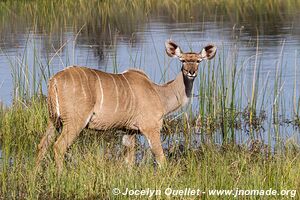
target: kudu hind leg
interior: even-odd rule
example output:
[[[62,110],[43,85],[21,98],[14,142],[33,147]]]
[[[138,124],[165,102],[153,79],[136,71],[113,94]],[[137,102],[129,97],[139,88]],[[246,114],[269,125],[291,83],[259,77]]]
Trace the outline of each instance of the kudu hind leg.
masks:
[[[57,168],[59,173],[62,171],[63,166],[64,156],[67,150],[78,136],[84,127],[85,126],[68,125],[64,125],[61,135],[59,136],[54,145],[54,155]]]
[[[55,128],[52,122],[50,121],[46,130],[45,134],[41,140],[38,146],[38,154],[36,162],[36,167],[38,167],[39,166],[41,161],[44,157],[49,147],[53,142],[55,137]]]

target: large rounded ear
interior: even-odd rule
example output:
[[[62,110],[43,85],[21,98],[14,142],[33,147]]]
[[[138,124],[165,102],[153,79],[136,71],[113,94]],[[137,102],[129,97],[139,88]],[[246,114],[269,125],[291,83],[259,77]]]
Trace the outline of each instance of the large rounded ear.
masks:
[[[179,46],[172,41],[171,40],[167,40],[165,43],[166,53],[169,55],[167,56],[174,57],[181,57],[182,53],[182,52]]]
[[[216,50],[217,50],[216,46],[215,46],[211,44],[208,45],[202,49],[202,50],[200,54],[201,58],[203,59],[207,59],[209,60],[213,58],[216,54]]]

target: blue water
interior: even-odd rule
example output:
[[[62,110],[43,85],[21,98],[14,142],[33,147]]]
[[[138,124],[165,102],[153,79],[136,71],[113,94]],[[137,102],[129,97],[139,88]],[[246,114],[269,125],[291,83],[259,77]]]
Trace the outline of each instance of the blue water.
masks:
[[[86,66],[110,72],[122,72],[129,68],[138,68],[144,70],[155,83],[163,83],[174,78],[180,69],[180,62],[175,59],[170,62],[170,58],[165,53],[164,42],[170,38],[180,45],[182,51],[200,51],[207,43],[214,43],[218,48],[217,55],[212,62],[216,65],[220,64],[230,70],[236,61],[241,74],[238,80],[239,89],[238,94],[242,91],[243,100],[242,107],[246,107],[251,96],[252,90],[253,74],[255,66],[260,66],[260,79],[259,88],[268,88],[265,90],[259,89],[258,106],[262,104],[268,114],[268,118],[264,128],[273,133],[271,126],[272,106],[274,98],[274,85],[276,77],[276,66],[280,65],[283,70],[282,79],[280,83],[278,96],[280,103],[281,112],[288,118],[292,117],[294,98],[298,101],[299,97],[300,79],[299,58],[300,48],[300,25],[288,23],[281,27],[276,27],[276,34],[261,34],[257,36],[253,33],[254,27],[245,21],[242,25],[237,26],[229,22],[208,21],[204,23],[179,23],[167,22],[158,18],[136,28],[131,37],[117,33],[113,33],[113,44],[103,44],[97,37],[82,35],[71,31],[71,27],[65,29],[60,36],[36,33],[28,27],[24,27],[17,30],[17,34],[6,35],[0,43],[1,50],[0,55],[0,99],[6,106],[11,104],[14,91],[12,73],[13,69],[19,69],[28,67],[31,78],[33,66],[50,66],[51,75],[70,65],[77,65]],[[284,140],[298,138],[298,131],[289,126],[281,128],[281,136]],[[195,94],[201,80],[197,78],[195,82]],[[193,109],[197,110],[198,104],[193,100]],[[263,139],[268,141],[268,134],[263,134]],[[43,83],[43,90],[46,95],[46,83]],[[266,92],[266,100],[262,102],[264,92]],[[200,67],[208,66],[204,62]]]

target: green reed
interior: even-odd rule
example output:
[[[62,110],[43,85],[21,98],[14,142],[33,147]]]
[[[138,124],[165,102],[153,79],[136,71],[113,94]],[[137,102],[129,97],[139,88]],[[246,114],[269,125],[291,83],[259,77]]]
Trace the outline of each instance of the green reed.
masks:
[[[164,190],[169,187],[176,189],[193,188],[198,188],[205,192],[211,189],[286,189],[299,190],[299,170],[300,164],[299,153],[298,149],[289,149],[283,154],[273,154],[260,143],[254,143],[250,146],[224,145],[220,146],[212,144],[204,145],[197,149],[187,148],[182,151],[179,147],[172,151],[171,146],[165,149],[168,160],[167,169],[154,169],[150,151],[138,145],[139,151],[144,155],[137,166],[129,167],[123,162],[122,153],[122,147],[118,147],[121,139],[121,135],[116,135],[112,132],[102,132],[84,131],[69,150],[65,163],[65,167],[61,175],[57,176],[52,150],[50,150],[42,164],[42,169],[36,172],[34,167],[37,146],[46,126],[47,120],[47,110],[45,100],[34,100],[25,107],[20,104],[13,107],[0,116],[1,128],[2,153],[0,181],[1,188],[0,197],[6,199],[84,199],[88,198],[109,199],[139,199],[144,197],[132,196],[113,195],[112,188],[118,188],[124,192],[126,188],[133,189],[157,189]],[[202,198],[213,199],[231,199],[231,196],[209,196],[205,193]],[[164,195],[156,197],[163,199],[169,198]],[[257,196],[249,197],[247,199],[257,199]],[[190,198],[177,196],[177,198]]]
[[[169,187],[180,189],[188,187],[200,189],[204,191],[211,189],[254,189],[259,188],[288,189],[299,190],[299,169],[300,165],[299,150],[298,146],[292,146],[282,151],[273,153],[269,146],[253,137],[249,145],[239,145],[234,142],[238,131],[236,120],[240,115],[243,108],[242,94],[238,95],[237,91],[243,91],[244,69],[239,67],[241,63],[237,61],[238,54],[236,50],[225,52],[221,46],[215,59],[202,65],[199,74],[199,89],[198,94],[199,112],[196,119],[189,113],[183,114],[176,119],[166,120],[162,133],[165,153],[168,159],[167,169],[158,169],[154,167],[150,149],[145,147],[142,141],[137,145],[140,158],[137,165],[130,169],[123,161],[123,149],[121,145],[121,136],[114,131],[102,132],[86,130],[82,132],[81,136],[69,150],[66,158],[64,171],[61,176],[57,176],[52,150],[49,151],[39,171],[35,171],[35,162],[38,144],[45,130],[48,119],[48,113],[45,98],[39,94],[37,89],[41,81],[31,82],[35,80],[46,81],[48,68],[52,65],[45,64],[41,68],[39,59],[35,59],[34,66],[38,76],[34,79],[26,72],[26,67],[27,59],[20,59],[26,63],[21,63],[22,71],[18,71],[12,65],[12,73],[16,73],[15,84],[30,83],[37,84],[36,88],[30,85],[23,87],[17,99],[12,106],[0,112],[0,136],[2,155],[0,180],[1,190],[0,197],[7,199],[71,199],[95,198],[106,199],[128,199],[141,197],[123,196],[116,196],[112,194],[112,188],[120,188],[123,192],[127,188],[133,189],[144,188],[159,189],[163,190]],[[260,97],[258,90],[267,90],[263,88],[257,88],[260,70],[253,72],[251,92],[247,99],[248,104],[253,106],[246,109],[247,123],[250,128],[254,126],[255,118],[250,119],[251,112],[256,113],[259,107],[256,103]],[[202,140],[201,145],[197,146],[193,145],[194,128],[199,128]],[[282,73],[279,73],[282,68],[281,63],[278,67],[277,88],[280,88]],[[217,199],[221,197],[205,195],[202,198]],[[28,87],[33,98],[27,95]],[[260,63],[255,61],[258,70]],[[226,200],[232,197],[221,196]],[[248,197],[253,200],[258,197]],[[276,91],[276,99],[279,98]],[[162,196],[162,200],[168,197]]]
[[[40,59],[39,51],[34,47],[33,55],[27,53],[27,49],[19,56],[9,58],[14,88],[14,103],[8,108],[0,107],[0,140],[2,155],[0,162],[0,183],[1,187],[0,198],[7,199],[83,199],[91,198],[106,199],[142,199],[138,196],[113,196],[112,189],[117,187],[122,190],[147,188],[164,190],[168,187],[180,189],[191,187],[206,191],[210,189],[290,189],[299,190],[300,180],[299,174],[300,162],[298,145],[284,145],[276,147],[284,150],[272,152],[271,147],[256,139],[255,134],[262,122],[259,113],[271,105],[273,125],[269,123],[268,130],[269,142],[273,136],[271,129],[275,128],[276,144],[281,144],[280,135],[280,127],[278,121],[281,111],[282,81],[284,64],[281,57],[276,66],[276,77],[273,87],[266,79],[263,87],[259,88],[260,78],[259,43],[256,54],[248,60],[255,60],[252,76],[251,93],[245,96],[244,88],[248,84],[244,82],[246,60],[238,62],[238,47],[234,47],[227,54],[223,47],[219,48],[216,58],[199,68],[198,95],[197,102],[199,107],[196,118],[187,109],[186,114],[179,115],[176,119],[166,120],[162,132],[168,164],[166,169],[158,169],[154,167],[150,151],[142,143],[137,146],[139,153],[143,155],[138,165],[131,168],[123,163],[121,137],[115,131],[107,132],[83,131],[82,135],[69,150],[62,175],[57,176],[52,149],[48,153],[39,172],[34,167],[38,144],[45,130],[48,119],[48,113],[45,99],[42,95],[42,88],[52,74],[52,57],[44,64]],[[299,7],[298,1],[263,1],[259,0],[251,1],[197,1],[195,6],[186,0],[180,1],[110,1],[40,1],[23,1],[0,1],[1,25],[8,23],[12,26],[18,26],[20,21],[25,24],[32,21],[36,31],[45,30],[53,33],[71,24],[77,33],[86,24],[80,34],[99,34],[110,48],[116,48],[116,38],[113,37],[115,29],[124,35],[131,35],[134,29],[133,24],[142,24],[149,16],[164,13],[169,16],[169,20],[182,21],[190,21],[208,16],[213,16],[215,12],[224,12],[229,20],[238,21],[251,15],[254,23],[271,19],[284,20],[285,16],[281,14],[282,10],[293,12]],[[245,126],[250,130],[251,136],[250,144],[237,144],[236,138],[238,133],[243,132],[240,126]],[[295,93],[293,101],[294,118],[299,120],[299,99]],[[165,59],[163,64],[156,56],[163,80],[167,78],[165,73],[169,64]],[[199,131],[201,138],[201,145],[193,146],[193,138]],[[62,65],[67,65],[74,61],[75,54],[73,50],[72,57],[62,61]],[[115,53],[113,68],[114,73],[118,71],[117,55]],[[139,54],[131,56],[132,63],[138,65],[137,61]],[[270,101],[266,96],[266,90],[271,90],[273,94]],[[209,196],[205,193],[203,199],[221,199],[216,196]],[[62,42],[54,55],[60,57],[60,48],[66,44]],[[94,22],[93,18],[100,13],[100,17]],[[222,199],[232,199],[231,196],[222,196]],[[101,31],[97,25],[97,20],[101,22]],[[28,61],[32,55],[33,65]],[[18,23],[10,23],[14,18]],[[166,199],[166,195],[157,198]],[[256,199],[260,197],[249,197],[249,199]],[[183,136],[183,145],[180,141]],[[76,38],[73,42],[75,48]]]
[[[249,0],[245,1],[237,0],[204,1],[178,0],[174,1],[166,0],[161,1],[151,0],[136,0],[128,1],[118,0],[114,1],[106,0],[102,1],[94,0],[86,1],[58,0],[54,2],[50,0],[46,0],[42,2],[34,0],[29,1],[25,0],[14,1],[10,0],[0,2],[0,34],[5,35],[7,30],[18,30],[21,28],[32,27],[39,32],[56,33],[67,27],[73,27],[74,32],[78,32],[85,23],[87,28],[82,34],[92,34],[109,44],[113,40],[111,33],[117,30],[123,35],[130,37],[134,32],[137,26],[142,27],[151,17],[164,16],[166,21],[179,22],[199,22],[215,20],[222,21],[229,21],[235,24],[240,24],[246,19],[250,22],[252,27],[258,27],[259,30],[269,31],[268,27],[261,26],[261,21],[268,21],[270,26],[279,21],[284,22],[294,16],[299,9],[300,5],[300,1],[288,0],[285,1],[281,0]],[[223,19],[216,19],[221,15]],[[289,12],[289,16],[284,14]]]

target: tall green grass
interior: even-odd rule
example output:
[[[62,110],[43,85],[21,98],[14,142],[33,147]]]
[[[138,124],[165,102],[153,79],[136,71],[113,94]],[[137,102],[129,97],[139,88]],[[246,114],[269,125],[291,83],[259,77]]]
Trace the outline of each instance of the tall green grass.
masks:
[[[170,153],[170,147],[164,150],[168,156],[168,165],[166,169],[155,169],[151,160],[151,156],[148,149],[141,151],[145,156],[139,161],[139,165],[130,168],[122,161],[122,147],[116,148],[121,139],[118,135],[111,137],[112,132],[100,133],[107,137],[99,136],[96,132],[85,131],[70,149],[67,156],[64,170],[61,176],[57,176],[52,151],[47,154],[42,170],[36,172],[34,164],[37,145],[45,129],[47,121],[47,112],[45,100],[31,102],[27,107],[20,105],[12,107],[1,116],[1,127],[2,155],[0,181],[1,188],[0,197],[6,199],[88,199],[92,198],[105,199],[139,199],[144,197],[132,196],[113,195],[112,188],[118,188],[124,192],[126,188],[133,189],[159,189],[163,190],[170,187],[175,189],[196,188],[206,191],[210,189],[267,189],[271,188],[280,190],[285,189],[299,190],[299,170],[300,164],[299,153],[298,149],[288,148],[284,154],[273,154],[260,143],[254,143],[249,146],[243,145],[239,146],[233,145],[203,145],[198,149],[185,149],[181,151]],[[219,197],[205,194],[201,197],[208,199],[232,199],[231,195]],[[246,198],[253,199],[258,199],[254,196]],[[157,198],[166,199],[166,195]]]
[[[262,88],[259,55],[259,44],[258,42],[256,54],[247,60],[238,63],[238,46],[233,46],[227,55],[221,47],[215,60],[207,63],[199,71],[198,109],[196,118],[188,112],[166,120],[162,132],[163,142],[168,161],[167,169],[158,169],[154,167],[149,149],[145,147],[142,138],[138,147],[139,163],[131,169],[123,163],[123,148],[120,144],[121,136],[114,131],[106,132],[83,131],[82,135],[69,150],[66,158],[65,167],[61,176],[57,176],[52,151],[47,154],[40,171],[35,170],[35,162],[37,146],[45,130],[48,119],[46,100],[42,93],[42,88],[52,74],[51,57],[47,63],[43,63],[37,50],[29,55],[26,48],[22,55],[10,60],[14,89],[14,103],[8,108],[0,107],[0,137],[2,156],[0,162],[0,183],[1,187],[0,198],[5,199],[130,199],[143,199],[139,196],[115,196],[112,192],[112,188],[127,189],[165,189],[169,187],[176,189],[195,188],[205,191],[212,189],[280,189],[300,190],[299,168],[300,170],[299,146],[281,142],[279,117],[282,110],[281,93],[284,63],[278,62],[276,68],[276,77],[274,83],[270,84],[270,80],[266,79]],[[239,21],[252,14],[254,22],[273,19],[283,20],[287,16],[282,15],[282,10],[293,13],[299,6],[298,1],[240,1],[236,0],[224,1],[196,1],[197,6],[192,6],[189,1],[130,1],[56,1],[40,1],[23,1],[6,1],[0,3],[2,22],[8,19],[23,23],[33,20],[33,25],[39,30],[54,32],[70,23],[77,31],[81,29],[80,34],[99,33],[112,48],[117,47],[113,32],[116,27],[124,34],[131,33],[133,29],[133,24],[138,25],[150,15],[163,14],[169,16],[170,20],[183,21],[197,19],[221,10],[233,21]],[[275,136],[276,151],[273,151],[271,143],[266,144],[258,137],[265,119],[263,112],[271,104],[273,115],[268,118],[276,124],[269,123],[269,141]],[[250,94],[245,95],[245,65],[250,60],[254,61]],[[294,124],[299,123],[299,99],[295,93],[293,101]],[[100,12],[101,32],[97,28],[97,24],[92,18]],[[210,196],[206,193],[200,199],[221,199],[218,196]],[[115,53],[113,71],[118,72],[117,56]],[[273,93],[269,101],[265,95],[270,86]],[[35,63],[30,67],[27,57],[32,56]],[[164,80],[166,66],[159,66]],[[136,63],[138,53],[131,56],[132,63]],[[221,196],[222,199],[232,199],[232,196]],[[260,197],[253,196],[240,198],[256,199]],[[158,199],[167,199],[167,196],[159,196]],[[73,42],[74,46],[78,42],[75,37]],[[207,13],[198,11],[200,7]],[[193,139],[200,135],[199,141]],[[176,198],[191,198],[177,196]],[[239,135],[241,140],[236,141]],[[82,30],[82,24],[86,24]],[[124,18],[125,13],[128,18]]]
[[[46,100],[40,93],[41,82],[46,82],[50,65],[45,64],[45,68],[40,66],[39,58],[33,67],[36,74],[35,79],[25,58],[28,54],[16,58],[18,64],[14,65],[13,59],[11,65],[16,93],[13,105],[6,109],[2,109],[0,113],[0,135],[2,155],[1,166],[1,191],[0,196],[5,199],[83,199],[88,198],[111,199],[140,199],[140,196],[115,196],[112,192],[112,188],[118,188],[124,192],[126,188],[133,189],[142,189],[147,188],[164,190],[169,187],[177,189],[188,188],[196,188],[206,191],[213,189],[267,189],[272,188],[278,190],[284,189],[299,190],[299,171],[300,163],[298,145],[287,145],[281,142],[279,135],[279,124],[275,122],[276,151],[274,152],[271,145],[267,145],[256,136],[261,120],[258,113],[266,107],[258,104],[258,98],[265,98],[258,92],[267,88],[259,88],[260,76],[260,66],[258,50],[252,58],[254,64],[251,87],[251,92],[246,98],[246,107],[243,107],[244,69],[237,60],[238,50],[233,47],[233,51],[224,52],[220,49],[215,61],[209,62],[200,68],[198,97],[199,111],[196,119],[191,115],[183,114],[172,120],[166,120],[162,131],[165,150],[168,160],[168,165],[166,169],[156,169],[153,164],[150,151],[141,140],[138,146],[139,161],[137,166],[130,168],[123,162],[123,148],[120,144],[122,139],[115,131],[105,132],[83,131],[82,135],[69,150],[66,159],[64,171],[61,176],[57,176],[52,151],[48,153],[40,171],[36,171],[34,166],[36,155],[37,146],[45,130],[48,119]],[[279,62],[277,66],[272,106],[276,106],[272,113],[279,117],[283,64]],[[244,126],[248,127],[249,135],[241,144],[235,140],[238,134],[245,134]],[[194,145],[194,138],[199,133],[202,140],[200,144]],[[206,193],[201,197],[209,199],[219,199],[219,196],[210,196]],[[222,196],[221,199],[232,199],[232,196]],[[114,70],[118,71],[118,66],[115,61]],[[248,199],[258,199],[257,195]],[[274,137],[273,133],[269,132],[269,136]],[[169,197],[161,196],[162,200]]]
[[[259,95],[259,90],[265,91],[267,89],[268,83],[262,85],[259,77],[261,65],[258,62],[258,48],[255,56],[242,61],[237,61],[239,51],[234,45],[230,51],[225,55],[221,48],[218,52],[217,61],[213,61],[200,68],[199,87],[198,95],[199,109],[199,113],[197,121],[197,124],[204,133],[208,135],[211,135],[215,133],[221,133],[221,140],[218,141],[227,143],[236,142],[236,133],[241,129],[243,133],[249,131],[249,135],[251,139],[256,139],[255,132],[259,132],[265,117],[261,114],[265,111],[265,93]],[[245,68],[244,63],[249,61],[254,59],[253,73],[252,71],[252,82],[250,86],[251,92],[249,93],[244,89],[247,84],[245,77]]]
[[[295,16],[300,7],[300,2],[292,0],[248,0],[244,1],[238,0],[218,0],[220,1],[202,0],[193,1],[189,0],[175,0],[177,1],[165,0],[160,1],[152,0],[136,0],[128,1],[118,0],[114,1],[106,0],[101,1],[95,0],[86,1],[74,0],[58,0],[54,2],[50,0],[46,0],[41,2],[36,0],[23,0],[15,1],[9,0],[0,2],[0,34],[4,36],[10,31],[17,31],[21,28],[32,27],[39,32],[56,33],[67,27],[73,27],[74,32],[78,32],[82,25],[86,23],[87,29],[81,34],[91,35],[104,41],[109,44],[112,40],[112,34],[115,30],[119,31],[122,35],[130,37],[138,27],[142,27],[151,17],[164,16],[165,20],[175,22],[228,21],[234,24],[241,24],[247,19],[252,27],[257,27],[267,33],[271,30],[276,32],[277,27],[273,24],[284,23]],[[268,21],[267,25],[261,22]],[[255,31],[251,35],[256,36]],[[269,24],[272,29],[268,28]]]

